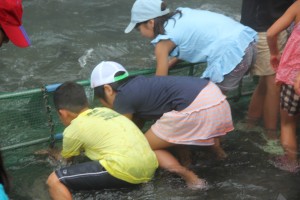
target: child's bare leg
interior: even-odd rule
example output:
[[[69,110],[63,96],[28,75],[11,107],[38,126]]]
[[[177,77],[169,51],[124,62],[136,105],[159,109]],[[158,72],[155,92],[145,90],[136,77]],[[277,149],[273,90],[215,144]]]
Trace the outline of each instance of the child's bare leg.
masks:
[[[54,171],[53,174],[52,172],[48,178],[47,182],[49,193],[52,199],[55,200],[71,200],[72,198],[72,196],[70,192],[65,185],[61,183],[55,173]]]
[[[266,140],[270,140],[277,141],[278,139],[277,133],[277,129],[266,129],[264,130],[265,138]]]
[[[160,167],[169,171],[175,173],[184,179],[189,188],[194,189],[203,189],[207,186],[205,180],[201,179],[193,172],[185,167],[182,166],[171,153],[165,150],[155,150],[155,151],[159,164]]]
[[[191,157],[191,152],[187,146],[181,145],[179,145],[174,147],[175,153],[179,161],[183,166],[188,167],[191,163],[192,162]]]
[[[220,144],[220,138],[218,137],[216,138],[214,138],[214,140],[215,144],[212,146],[212,150],[216,153],[217,159],[221,159],[220,160],[227,158],[227,154],[225,152],[222,148]]]
[[[296,128],[296,117],[292,116],[289,116],[287,112],[283,110],[280,111],[281,117],[281,142],[286,154],[290,161],[292,161],[296,162],[297,160],[297,147]]]
[[[279,139],[277,133],[278,117],[279,113],[280,97],[280,88],[278,85],[274,84],[275,80],[275,75],[268,75],[270,76],[265,76],[266,82],[266,94],[264,104],[263,112],[264,126],[266,130],[265,133],[267,138],[272,140],[276,140]]]
[[[252,95],[250,103],[248,109],[247,123],[249,128],[251,128],[255,126],[258,120],[256,119],[260,119],[262,116],[264,104],[265,95],[266,91],[266,81],[265,77],[261,76],[263,77],[259,77],[259,82],[254,91]]]
[[[260,118],[253,117],[251,116],[247,116],[246,119],[246,127],[244,128],[251,129],[252,129],[257,126]]]
[[[279,138],[276,133],[278,120],[280,95],[280,87],[274,84],[275,75],[270,75],[266,76],[259,76],[259,82],[252,95],[248,110],[248,115],[247,120],[248,128],[251,128],[257,125],[259,120],[263,115],[264,122],[264,126],[266,130],[265,133],[267,139],[272,139],[274,140]]]
[[[204,189],[206,186],[206,181],[202,179],[201,179],[195,174],[191,171],[181,165],[175,157],[169,152],[163,149],[170,147],[175,145],[173,144],[165,141],[161,139],[154,134],[150,128],[145,134],[146,137],[151,147],[154,151],[156,154],[159,164],[160,167],[169,171],[177,174],[183,178],[186,182],[189,187],[192,188]]]

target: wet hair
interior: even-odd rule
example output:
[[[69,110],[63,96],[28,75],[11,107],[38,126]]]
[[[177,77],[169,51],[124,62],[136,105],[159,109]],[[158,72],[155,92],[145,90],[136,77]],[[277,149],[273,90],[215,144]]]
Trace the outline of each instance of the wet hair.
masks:
[[[171,12],[165,15],[154,18],[154,37],[155,37],[160,34],[164,35],[165,34],[165,30],[164,25],[169,19],[173,19],[175,22],[176,24],[176,20],[173,18],[172,17],[177,14],[180,14],[180,18],[182,16],[182,12],[180,10],[176,10],[176,11]],[[161,11],[163,11],[167,9],[167,4],[164,2],[162,2],[161,5]],[[147,23],[149,20],[142,22],[136,24],[135,28],[137,28],[142,24]]]
[[[83,109],[88,107],[88,100],[86,96],[84,88],[76,82],[68,81],[58,87],[55,91],[53,97],[53,99],[56,110],[63,109],[65,109],[71,111],[71,112],[79,114]]]
[[[118,88],[122,85],[126,83],[135,76],[131,76],[127,77],[119,81],[112,83],[106,85],[110,85],[112,87],[113,91],[117,92]],[[94,97],[102,99],[105,101],[106,101],[106,98],[104,90],[104,85],[100,85],[102,86],[95,87],[94,90]],[[115,77],[120,76],[126,73],[123,71],[119,71],[121,72],[117,72],[114,76]]]
[[[9,180],[8,175],[4,167],[4,162],[0,151],[0,182],[3,186],[6,193],[9,193],[10,189],[10,184]]]

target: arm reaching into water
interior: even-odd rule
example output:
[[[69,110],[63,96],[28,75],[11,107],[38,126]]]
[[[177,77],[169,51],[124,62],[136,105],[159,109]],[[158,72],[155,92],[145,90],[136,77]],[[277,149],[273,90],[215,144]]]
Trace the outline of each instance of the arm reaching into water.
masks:
[[[62,151],[56,148],[49,148],[47,149],[41,149],[34,152],[35,155],[47,155],[53,158],[53,159],[57,160],[61,159],[61,157],[60,152]]]
[[[178,63],[181,61],[181,60],[175,57],[174,57],[170,59],[169,62],[169,69],[173,67]]]
[[[51,164],[56,166],[59,165],[63,165],[63,166],[67,165],[71,163],[73,159],[73,157],[69,158],[66,159],[61,156],[61,150],[60,150],[56,148],[51,148],[47,149],[42,149],[34,152],[35,155],[44,155],[49,156],[50,162]]]
[[[164,40],[159,42],[158,42],[155,48],[155,54],[157,62],[156,71],[156,75],[161,76],[163,76],[168,75],[168,71],[170,66],[169,63],[169,53],[175,48],[175,44],[170,40]]]

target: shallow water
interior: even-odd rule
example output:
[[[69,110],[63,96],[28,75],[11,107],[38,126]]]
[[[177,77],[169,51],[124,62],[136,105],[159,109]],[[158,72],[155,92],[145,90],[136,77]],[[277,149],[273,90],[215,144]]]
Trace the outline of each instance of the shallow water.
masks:
[[[263,151],[259,146],[263,146],[265,143],[258,128],[252,131],[247,130],[240,126],[236,130],[231,132],[222,139],[222,145],[229,157],[224,160],[219,160],[215,159],[215,155],[210,152],[208,148],[202,147],[190,147],[193,154],[190,167],[198,176],[207,180],[209,184],[208,190],[191,190],[187,188],[183,180],[177,176],[169,173],[163,170],[158,170],[153,180],[147,183],[132,189],[105,190],[87,193],[75,193],[73,198],[77,200],[86,199],[104,199],[113,200],[117,199],[128,200],[142,199],[155,200],[173,199],[175,200],[188,199],[192,200],[201,199],[217,199],[230,200],[234,199],[257,200],[282,200],[286,199],[291,200],[295,200],[299,199],[300,195],[299,187],[300,179],[299,173],[289,173],[276,168],[272,165],[271,160],[274,156]],[[17,200],[29,200],[33,199],[40,200],[50,200],[45,183],[48,175],[59,166],[50,159],[44,156],[32,154],[37,150],[45,148],[49,145],[45,143],[19,149],[6,151],[4,153],[7,168],[12,178],[13,190],[11,194],[11,198]],[[243,121],[245,112],[237,112],[240,110],[245,110],[249,100],[247,96],[237,102],[230,100],[235,124]],[[81,162],[85,160],[83,156],[76,162]],[[59,146],[62,144],[58,143],[55,145]]]
[[[26,49],[15,48],[12,44],[4,45],[0,50],[0,91],[18,91],[42,86],[67,80],[79,80],[88,79],[92,68],[102,60],[114,60],[131,69],[154,67],[153,47],[149,45],[149,41],[142,39],[136,31],[127,35],[122,33],[129,22],[131,8],[133,0],[124,1],[116,0],[91,0],[87,1],[73,0],[32,0],[24,2],[24,25],[33,45]],[[293,174],[276,169],[269,161],[271,156],[258,147],[264,143],[259,132],[247,132],[241,130],[232,132],[224,137],[223,146],[229,157],[223,161],[216,161],[213,155],[203,148],[193,149],[194,156],[191,168],[201,177],[207,180],[210,186],[207,191],[195,191],[187,189],[183,181],[178,177],[161,170],[158,171],[153,181],[134,189],[106,190],[88,194],[80,193],[74,195],[74,199],[122,199],[126,200],[137,199],[170,199],[175,200],[188,199],[192,200],[205,199],[220,199],[229,200],[236,199],[255,200],[262,199],[279,200],[284,199],[295,200],[300,198],[299,186],[300,182],[299,174]],[[38,149],[46,148],[48,143],[42,144],[4,152],[5,159],[7,168],[12,178],[13,189],[10,197],[15,200],[50,200],[45,183],[48,175],[57,167],[52,161],[45,157],[32,154]],[[167,2],[171,9],[181,6],[206,9],[222,13],[239,20],[241,2],[236,0],[194,0],[184,1],[175,0]],[[237,102],[230,101],[236,123],[243,119],[247,106],[249,99]],[[28,133],[28,137],[36,137],[39,131],[38,126],[35,131]],[[13,136],[8,136],[7,144],[19,140]]]

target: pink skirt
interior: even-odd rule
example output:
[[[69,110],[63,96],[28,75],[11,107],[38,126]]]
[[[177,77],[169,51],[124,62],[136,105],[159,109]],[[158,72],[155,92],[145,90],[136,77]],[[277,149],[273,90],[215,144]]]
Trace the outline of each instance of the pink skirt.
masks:
[[[151,129],[156,136],[170,143],[192,145],[197,145],[204,146],[213,145],[215,137],[223,136],[234,129],[232,119],[230,107],[225,97],[220,90],[214,83],[210,82],[198,95],[196,98],[188,107],[181,111],[171,111],[163,114],[163,116],[152,125]]]

